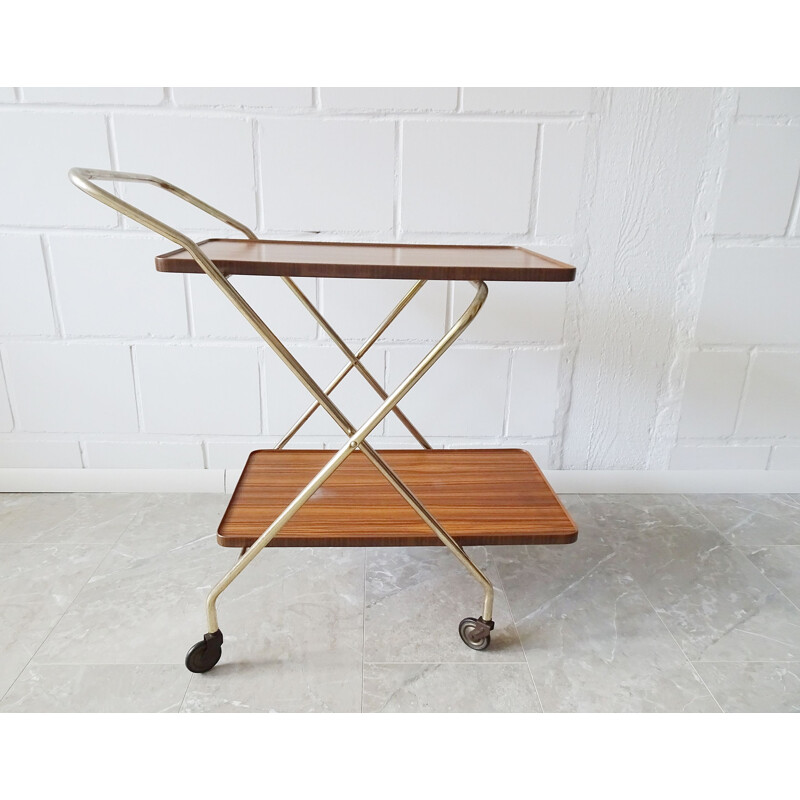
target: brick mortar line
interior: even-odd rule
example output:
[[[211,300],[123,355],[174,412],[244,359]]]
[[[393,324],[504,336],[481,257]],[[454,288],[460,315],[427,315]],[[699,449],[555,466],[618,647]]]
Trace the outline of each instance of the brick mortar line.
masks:
[[[255,117],[261,120],[306,118],[320,120],[365,121],[394,121],[400,119],[443,121],[466,121],[511,123],[515,122],[536,124],[549,123],[588,122],[600,115],[591,112],[577,111],[570,112],[484,111],[369,109],[362,110],[303,107],[293,107],[270,109],[251,106],[199,106],[151,104],[145,105],[128,105],[106,104],[87,105],[14,102],[0,105],[0,113],[17,114],[36,113],[69,115],[73,114],[102,115],[111,113],[140,117],[182,117],[200,119],[243,119]]]

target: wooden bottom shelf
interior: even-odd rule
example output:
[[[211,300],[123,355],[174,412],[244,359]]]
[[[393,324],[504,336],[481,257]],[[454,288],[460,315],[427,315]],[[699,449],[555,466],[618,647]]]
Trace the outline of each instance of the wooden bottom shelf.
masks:
[[[577,540],[577,527],[527,451],[511,449],[473,450],[382,450],[382,457],[448,532],[462,545],[491,544],[566,544]],[[364,456],[357,452],[350,456],[296,514],[269,546],[428,546],[442,543]],[[305,450],[261,450],[251,453],[219,527],[217,539],[222,546],[241,547],[251,545],[333,456],[333,451]]]

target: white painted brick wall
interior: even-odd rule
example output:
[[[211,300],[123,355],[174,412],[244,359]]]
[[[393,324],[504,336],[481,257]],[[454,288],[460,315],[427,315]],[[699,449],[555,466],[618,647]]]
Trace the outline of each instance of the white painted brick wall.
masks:
[[[584,172],[584,151],[587,131],[584,123],[549,123],[541,126],[542,151],[537,201],[536,232],[539,236],[571,235],[573,232],[581,183]]]
[[[16,440],[5,442],[0,447],[0,468],[48,468],[79,469],[83,467],[79,443],[75,441],[45,441],[34,439],[20,438]]]
[[[737,432],[744,437],[780,437],[787,436],[800,437],[800,352],[767,352],[759,351],[753,354],[747,384],[743,395],[741,415]]]
[[[578,281],[568,285],[491,283],[488,303],[466,334],[401,405],[435,446],[524,446],[550,467],[717,469],[800,469],[800,332],[795,300],[800,294],[800,89],[650,90],[563,88],[0,88],[0,467],[241,468],[250,449],[274,445],[311,399],[204,276],[164,275],[153,270],[152,255],[172,248],[78,192],[65,178],[69,166],[84,165],[153,173],[172,180],[273,238],[462,243],[521,244],[578,266]],[[396,385],[469,300],[472,289],[459,283],[430,282],[365,360],[380,381]],[[345,362],[279,281],[241,278],[234,282],[322,384]],[[356,347],[380,322],[408,283],[300,280],[301,287]],[[149,187],[122,187],[125,196],[199,238],[227,234],[216,222]],[[377,406],[378,397],[353,373],[334,396],[358,424]],[[342,439],[337,427],[318,411],[293,445],[336,447]],[[415,446],[403,427],[391,417],[373,437],[380,446]]]
[[[260,122],[261,173],[264,201],[264,225],[272,230],[306,231],[366,231],[387,232],[391,230],[393,217],[394,153],[394,124],[382,121],[355,121],[323,120],[305,117],[279,120],[271,119]]]
[[[254,226],[256,222],[252,144],[252,124],[246,119],[193,116],[153,116],[130,113],[113,114],[113,124],[119,170],[151,174],[167,179],[250,226]],[[127,199],[177,228],[186,230],[206,228],[215,221],[197,209],[154,187],[126,184],[123,191]]]
[[[261,432],[261,411],[259,384],[258,351],[254,346],[225,347],[216,345],[176,346],[154,345],[138,345],[133,349],[141,400],[142,430],[151,433],[180,433],[257,434]]]
[[[7,342],[3,348],[3,360],[17,431],[36,432],[69,432],[116,433],[133,432],[138,429],[129,346],[121,343],[41,342]]]
[[[48,239],[54,287],[63,328],[67,336],[91,336],[166,337],[187,336],[187,322],[183,276],[157,273],[153,266],[154,256],[164,251],[163,241],[129,236],[122,240],[113,236],[79,236],[52,234]]]
[[[682,437],[729,437],[734,431],[748,360],[747,354],[738,352],[713,352],[703,351],[692,354],[686,379],[679,432]]]
[[[412,121],[403,124],[402,205],[401,217],[403,229],[412,232],[444,232],[465,233],[476,231],[498,234],[527,232],[530,225],[531,186],[538,127],[528,122],[481,122],[441,121]]]
[[[50,294],[40,237],[35,235],[13,236],[15,235],[0,236],[0,334],[21,335],[52,334],[55,330]]]
[[[262,88],[254,87],[244,88],[180,87],[173,90],[175,101],[179,106],[201,106],[263,109],[282,108],[288,109],[310,107],[312,103],[312,88]]]
[[[759,246],[755,247],[718,247],[713,250],[697,331],[697,341],[702,344],[729,344],[746,345],[754,343],[795,345],[800,343],[800,315],[798,307],[800,296],[800,248]]]
[[[320,101],[322,109],[332,109],[358,111],[380,110],[397,111],[454,111],[457,104],[458,90],[453,88],[323,88],[320,93]]]
[[[273,331],[282,339],[311,339],[316,336],[317,324],[279,277],[233,276],[231,282]],[[195,335],[199,338],[241,338],[261,341],[260,336],[206,275],[190,275],[189,279]],[[299,278],[295,281],[299,288],[311,301],[316,303],[316,280]],[[148,264],[152,270],[152,258]]]
[[[110,167],[106,121],[101,113],[43,112],[2,109],[0,113],[0,135],[2,139],[0,150],[0,222],[3,226],[108,227],[114,225],[114,214],[107,208],[85,196],[80,196],[66,178],[69,168],[76,166]]]
[[[800,128],[769,125],[737,125],[733,129],[717,221],[716,232],[726,234],[783,234],[788,224],[800,172]]]
[[[509,352],[504,349],[484,349],[458,348],[446,353],[401,403],[401,407],[413,424],[423,432],[433,431],[442,436],[497,437],[502,435],[506,401]],[[395,389],[431,348],[412,346],[392,350],[389,354],[387,383],[390,389]],[[390,418],[387,423],[387,435],[405,435],[405,429],[397,419]]]

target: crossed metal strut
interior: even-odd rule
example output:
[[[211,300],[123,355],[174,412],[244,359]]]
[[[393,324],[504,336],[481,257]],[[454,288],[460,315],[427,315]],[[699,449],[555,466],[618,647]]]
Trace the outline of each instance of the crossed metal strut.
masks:
[[[224,274],[195,242],[182,233],[95,184],[93,180],[148,183],[168,191],[242,233],[249,239],[258,240],[257,235],[243,224],[169,182],[150,175],[73,167],[69,172],[70,180],[79,188],[97,200],[184,248],[314,397],[315,401],[276,445],[281,450],[319,407],[323,408],[339,426],[348,438],[344,445],[328,462],[248,549],[244,549],[236,563],[209,594],[206,605],[209,635],[219,631],[215,602],[221,594],[270,542],[317,490],[353,452],[359,449],[484,588],[483,620],[491,621],[493,605],[493,588],[489,580],[365,439],[389,413],[393,412],[424,449],[430,449],[430,445],[397,406],[400,401],[461,334],[475,317],[485,301],[489,291],[483,281],[472,281],[477,292],[468,307],[436,344],[391,394],[387,394],[360,360],[425,284],[424,280],[417,281],[356,353],[352,351],[290,277],[282,276],[284,282],[347,358],[349,362],[324,390],[320,387],[240,294]],[[356,428],[328,396],[353,368],[357,369],[383,401],[360,428]]]

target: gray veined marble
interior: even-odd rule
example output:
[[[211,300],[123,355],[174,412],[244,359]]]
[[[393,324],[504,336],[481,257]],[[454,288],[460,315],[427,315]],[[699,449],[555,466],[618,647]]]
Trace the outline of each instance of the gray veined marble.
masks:
[[[515,548],[493,548],[544,711],[715,711],[720,710],[633,578],[616,561],[617,555],[608,544],[588,537],[583,544],[559,548],[530,547],[515,555]]]
[[[800,500],[789,494],[774,494],[768,495],[747,494],[743,495],[687,495],[689,501],[733,544],[744,546],[800,545]]]
[[[502,663],[472,664],[366,664],[364,670],[364,693],[363,712],[534,712],[542,710],[527,665]]]
[[[730,712],[800,712],[800,662],[744,663],[699,663],[694,665],[724,710]]]
[[[742,551],[747,557],[762,573],[773,584],[793,603],[800,609],[800,545],[784,545],[771,547],[743,548]]]
[[[0,703],[0,712],[178,712],[191,676],[184,668],[172,665],[33,665],[24,672]]]
[[[364,657],[366,662],[472,662],[525,661],[499,576],[484,547],[470,547],[466,550],[477,566],[485,571],[495,588],[493,616],[496,626],[491,635],[491,647],[481,652],[473,651],[462,642],[458,633],[459,622],[466,617],[479,617],[483,611],[484,590],[459,561],[444,547],[410,547],[406,548],[368,548],[367,553],[367,571]]]
[[[562,498],[581,529],[578,543],[566,546],[469,548],[496,586],[493,646],[483,653],[467,649],[457,635],[458,621],[481,613],[482,589],[445,548],[294,548],[265,550],[221,598],[218,615],[225,638],[222,661],[206,675],[190,675],[182,664],[187,648],[204,635],[206,593],[235,562],[239,551],[217,547],[214,535],[228,498],[221,495],[0,495],[0,703],[2,710],[155,711],[509,711],[634,711],[797,710],[800,657],[800,542],[796,537],[800,496],[729,496],[587,495]]]
[[[39,494],[0,494],[0,542],[83,543],[102,543],[113,544],[127,528],[136,522],[145,508],[153,503],[153,496],[144,494],[122,494],[43,493]]]
[[[184,704],[183,711],[287,711],[354,712],[361,708],[364,580],[364,550],[360,548],[277,548],[263,552],[230,588],[219,607],[221,629],[225,637],[222,660],[211,672],[193,676]]]
[[[40,646],[107,552],[107,546],[78,544],[74,545],[0,544],[0,672],[0,698],[4,694]]]

